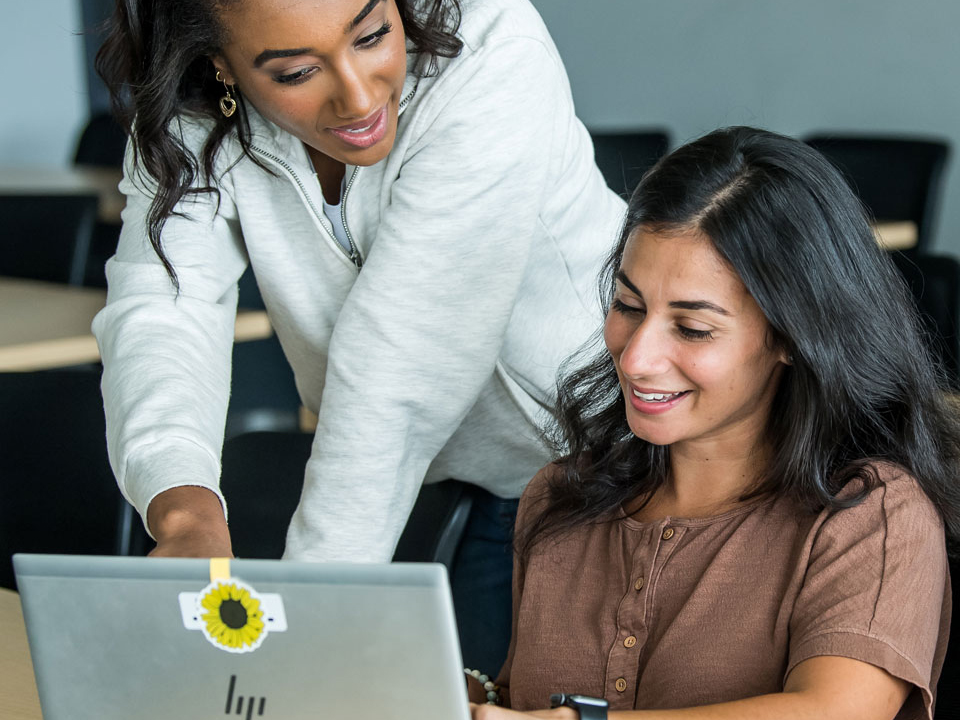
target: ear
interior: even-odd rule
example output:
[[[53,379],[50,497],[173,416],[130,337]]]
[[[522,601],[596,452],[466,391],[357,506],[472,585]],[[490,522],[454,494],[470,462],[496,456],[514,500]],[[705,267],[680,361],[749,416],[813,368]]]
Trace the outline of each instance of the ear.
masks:
[[[215,72],[219,72],[222,81],[229,85],[236,85],[236,80],[227,63],[223,57],[218,55],[219,56],[211,56],[210,59],[214,67]]]
[[[793,354],[788,352],[786,348],[782,348],[779,352],[779,356],[778,357],[779,361],[786,365],[791,366],[794,364],[794,359]]]

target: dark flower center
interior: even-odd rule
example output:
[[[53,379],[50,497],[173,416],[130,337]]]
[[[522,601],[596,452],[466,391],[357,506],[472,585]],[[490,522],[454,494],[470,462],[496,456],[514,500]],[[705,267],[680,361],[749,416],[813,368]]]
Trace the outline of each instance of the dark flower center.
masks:
[[[239,629],[245,626],[247,622],[248,615],[246,610],[240,601],[230,599],[222,602],[220,608],[220,616],[223,623],[228,627],[232,629]]]

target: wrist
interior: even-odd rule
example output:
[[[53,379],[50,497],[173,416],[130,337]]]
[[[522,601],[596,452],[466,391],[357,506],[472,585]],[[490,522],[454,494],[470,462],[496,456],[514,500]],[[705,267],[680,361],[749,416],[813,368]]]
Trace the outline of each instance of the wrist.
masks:
[[[147,528],[158,543],[170,538],[199,531],[206,533],[229,535],[222,505],[218,496],[210,490],[201,486],[182,486],[169,489],[160,493],[152,499],[147,509]]]
[[[608,702],[604,699],[578,694],[556,693],[550,696],[551,708],[570,710],[573,714],[570,720],[607,720]]]

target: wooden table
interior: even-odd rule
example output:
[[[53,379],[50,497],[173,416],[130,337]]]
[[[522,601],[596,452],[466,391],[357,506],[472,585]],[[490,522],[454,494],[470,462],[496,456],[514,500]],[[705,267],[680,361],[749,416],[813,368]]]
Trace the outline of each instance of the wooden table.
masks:
[[[27,280],[0,277],[0,371],[27,371],[61,367],[99,361],[99,350],[90,329],[93,318],[106,302],[106,291]],[[264,311],[238,311],[234,338],[237,342],[268,338],[274,332]]]
[[[125,197],[117,188],[122,175],[119,169],[85,167],[59,168],[13,167],[0,167],[0,194],[9,195],[61,195],[68,194],[95,195],[99,198],[98,210],[99,218],[105,222],[119,224],[121,213],[125,205]]]
[[[6,720],[42,720],[37,689],[30,657],[19,598],[18,594],[0,587],[0,671],[0,716]]]
[[[911,221],[901,221],[897,222],[877,222],[873,227],[878,243],[887,250],[905,250],[916,246],[918,237],[918,230],[916,224]]]

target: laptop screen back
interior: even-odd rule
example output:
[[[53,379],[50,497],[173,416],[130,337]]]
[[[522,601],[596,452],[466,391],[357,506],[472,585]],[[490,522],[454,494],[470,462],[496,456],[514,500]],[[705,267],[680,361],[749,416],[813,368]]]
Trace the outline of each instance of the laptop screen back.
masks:
[[[326,718],[417,720],[466,720],[469,716],[456,630],[445,569],[433,564],[348,565],[252,560],[212,561],[195,559],[17,555],[14,559],[44,720],[135,718],[146,720],[226,717],[283,719]]]

